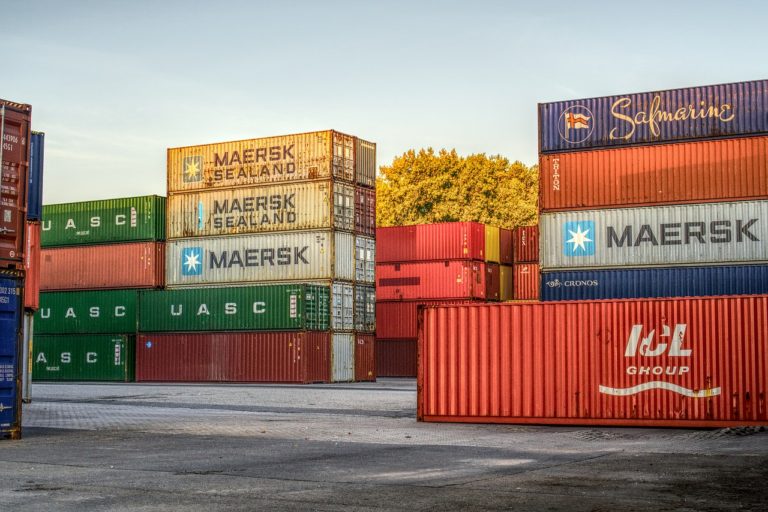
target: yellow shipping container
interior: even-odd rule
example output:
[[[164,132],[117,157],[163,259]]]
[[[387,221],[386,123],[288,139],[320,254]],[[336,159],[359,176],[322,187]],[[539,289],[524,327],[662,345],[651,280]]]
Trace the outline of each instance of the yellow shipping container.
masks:
[[[514,296],[513,280],[514,272],[513,266],[505,265],[500,265],[500,301],[508,301],[513,300]]]
[[[500,263],[500,228],[486,225],[485,228],[485,242],[486,254],[485,261],[491,262]]]

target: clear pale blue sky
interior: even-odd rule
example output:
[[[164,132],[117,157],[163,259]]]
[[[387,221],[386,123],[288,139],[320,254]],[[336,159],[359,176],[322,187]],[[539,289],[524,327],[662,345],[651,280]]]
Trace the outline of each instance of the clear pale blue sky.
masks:
[[[378,142],[379,166],[412,147],[456,148],[460,153],[485,152],[535,164],[537,148],[536,102],[764,78],[768,78],[768,5],[764,2],[647,1],[643,2],[341,1],[294,2],[220,1],[36,1],[0,0],[2,67],[0,73],[0,97],[33,104],[33,128],[46,132],[45,203],[148,194],[165,194],[166,147],[333,128]]]

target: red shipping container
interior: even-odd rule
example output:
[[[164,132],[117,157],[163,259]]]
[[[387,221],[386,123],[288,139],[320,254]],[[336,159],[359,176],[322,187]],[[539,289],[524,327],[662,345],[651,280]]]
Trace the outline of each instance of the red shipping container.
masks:
[[[514,300],[539,300],[540,288],[540,273],[538,264],[527,263],[515,264],[514,269],[513,288],[514,292],[513,296]]]
[[[498,263],[486,263],[486,287],[485,300],[490,301],[500,301],[500,289],[501,285],[500,266]]]
[[[376,193],[375,189],[370,189],[359,186],[355,187],[355,232],[358,234],[371,237],[375,236],[376,230]]]
[[[538,263],[539,259],[539,229],[538,225],[517,227],[513,231],[513,256],[514,262],[531,262]]]
[[[377,376],[376,371],[375,348],[375,338],[373,334],[355,334],[355,381],[375,381]]]
[[[376,368],[378,377],[409,377],[414,378],[417,374],[417,355],[418,339],[381,340],[376,338]]]
[[[330,334],[326,332],[308,332],[240,332],[165,334],[142,334],[137,337],[135,381],[192,382],[276,382],[297,383],[330,382]]]
[[[376,228],[377,246],[376,263],[405,262],[455,259],[485,261],[485,225],[473,222],[458,222],[452,223],[425,224],[409,226]]]
[[[485,299],[487,291],[487,272],[486,263],[469,261],[453,260],[449,261],[414,263],[376,264],[376,300],[459,299]]]
[[[513,230],[501,228],[499,229],[500,249],[500,262],[502,265],[507,264],[512,264],[514,261],[513,238]]]
[[[768,137],[763,136],[682,143],[631,147],[620,149],[581,151],[540,156],[540,211],[569,210],[689,203],[760,199],[768,197]]]
[[[716,427],[768,424],[768,343],[768,296],[544,303],[463,305],[424,308],[420,334],[417,412],[419,420],[437,421],[633,426]]]
[[[41,290],[47,290],[105,289],[132,288],[158,288],[164,286],[165,244],[161,242],[140,242],[133,243],[46,248],[42,249],[41,276]]]
[[[24,293],[23,294],[25,308],[31,310],[36,311],[39,307],[40,278],[41,268],[41,223],[38,221],[32,222],[30,221],[26,223],[26,233],[25,237],[26,249],[24,253],[25,277]]]
[[[2,186],[0,190],[0,203],[4,212],[0,217],[0,268],[20,270],[25,266],[23,257],[28,179],[29,170],[31,106],[0,99],[0,130],[2,137],[0,148],[0,174],[2,178]]]
[[[417,315],[419,306],[426,305],[434,305],[464,303],[471,301],[453,300],[440,300],[426,301],[423,300],[419,301],[376,301],[376,339],[416,339],[418,335],[417,324]]]

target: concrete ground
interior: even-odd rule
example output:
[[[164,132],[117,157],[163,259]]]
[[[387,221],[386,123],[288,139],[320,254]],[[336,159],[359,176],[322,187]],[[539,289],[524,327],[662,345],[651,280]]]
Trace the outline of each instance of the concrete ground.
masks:
[[[422,510],[643,511],[768,510],[768,433],[757,429],[695,430],[431,424],[415,422],[415,381],[383,378],[377,383],[302,386],[252,385],[34,384],[32,403],[25,406],[22,441],[0,441],[0,511],[164,510],[207,511],[230,510]]]

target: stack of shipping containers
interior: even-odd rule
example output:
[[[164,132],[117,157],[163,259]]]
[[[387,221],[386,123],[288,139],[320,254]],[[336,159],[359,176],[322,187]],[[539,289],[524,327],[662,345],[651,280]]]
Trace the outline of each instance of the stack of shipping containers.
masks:
[[[137,347],[136,379],[143,381],[208,381],[333,382],[375,379],[374,356],[375,304],[374,281],[375,230],[375,144],[330,130],[310,133],[168,149],[166,290],[140,294],[140,338]]]
[[[34,380],[80,380],[133,381],[135,341],[138,321],[138,290],[162,287],[164,282],[164,250],[165,198],[157,196],[136,197],[49,205],[42,207],[40,272],[40,305],[34,323],[32,375]]]
[[[380,376],[415,377],[417,368],[417,314],[419,306],[472,301],[500,301],[502,291],[500,264],[507,266],[512,263],[512,237],[509,231],[473,222],[459,222],[377,228],[378,250],[376,264],[377,301],[376,306],[377,327],[376,354],[377,371]],[[511,289],[511,282],[507,281],[504,286],[505,294]],[[511,281],[511,274],[505,272],[505,278]]]

